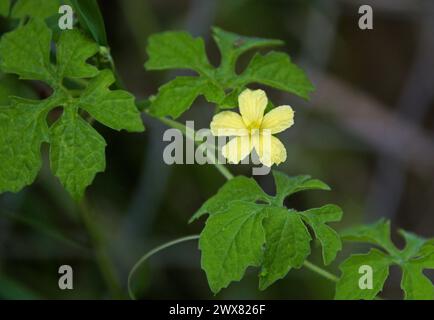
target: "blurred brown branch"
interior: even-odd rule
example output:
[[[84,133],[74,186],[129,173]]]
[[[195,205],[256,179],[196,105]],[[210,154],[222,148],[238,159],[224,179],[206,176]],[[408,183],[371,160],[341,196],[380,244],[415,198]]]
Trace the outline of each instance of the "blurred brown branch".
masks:
[[[340,124],[372,146],[378,153],[385,153],[409,165],[410,169],[416,173],[423,176],[434,174],[434,142],[423,130],[388,111],[388,109],[375,99],[332,76],[312,71],[311,78],[317,89],[311,103],[318,111],[332,113]]]

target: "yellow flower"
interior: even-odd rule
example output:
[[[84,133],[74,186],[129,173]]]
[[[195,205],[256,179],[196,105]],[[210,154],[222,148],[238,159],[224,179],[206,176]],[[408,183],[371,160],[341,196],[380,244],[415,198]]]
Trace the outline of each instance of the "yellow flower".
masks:
[[[260,161],[266,166],[270,167],[274,164],[279,164],[285,161],[287,156],[285,147],[280,140],[273,136],[291,127],[294,123],[294,112],[292,108],[286,105],[275,108],[264,115],[268,100],[264,90],[253,90],[246,89],[238,97],[240,114],[230,111],[225,111],[215,115],[210,125],[213,136],[235,136],[222,149],[222,154],[229,162],[237,164],[251,153],[255,149]]]

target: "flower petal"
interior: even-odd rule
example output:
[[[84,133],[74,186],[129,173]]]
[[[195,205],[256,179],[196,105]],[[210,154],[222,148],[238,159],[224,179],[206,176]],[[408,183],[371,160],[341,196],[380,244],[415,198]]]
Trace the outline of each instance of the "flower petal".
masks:
[[[257,139],[253,139],[253,144],[256,151],[259,157],[260,162],[270,168],[273,164],[277,165],[285,161],[286,161],[287,155],[285,147],[281,141],[275,137],[269,134],[267,135],[259,135]]]
[[[210,125],[211,131],[214,136],[238,136],[247,135],[248,131],[246,128],[241,116],[237,113],[230,111],[225,111],[219,113],[214,116],[212,121]]]
[[[240,137],[236,137],[229,141],[222,149],[222,154],[230,163],[237,164],[242,160],[248,156],[252,150],[253,146],[252,147],[250,136],[242,136]]]
[[[261,127],[262,130],[270,130],[270,134],[275,134],[283,131],[291,127],[294,123],[294,111],[290,106],[284,105],[285,106],[280,106],[272,110],[265,115],[262,122]]]
[[[241,115],[246,126],[250,128],[259,128],[261,124],[266,106],[267,106],[268,102],[267,96],[263,90],[253,90],[245,89],[239,96],[239,107]]]

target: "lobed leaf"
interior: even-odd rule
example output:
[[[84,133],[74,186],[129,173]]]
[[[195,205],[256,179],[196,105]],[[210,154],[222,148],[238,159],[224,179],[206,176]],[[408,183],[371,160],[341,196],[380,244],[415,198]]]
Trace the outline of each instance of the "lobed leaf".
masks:
[[[0,107],[0,193],[7,191],[16,192],[33,182],[39,171],[42,163],[40,150],[42,143],[48,141],[48,128],[45,119],[49,105],[48,101],[41,102],[21,99],[22,100],[14,100],[10,106]]]
[[[422,258],[414,259],[402,265],[403,273],[401,284],[401,288],[405,291],[405,300],[434,300],[434,286],[431,280],[427,276],[423,274],[424,269],[434,269],[434,249],[431,254]]]
[[[240,280],[247,266],[261,266],[261,271],[259,277],[259,286],[262,291],[286,275],[291,268],[300,268],[310,253],[310,246],[311,236],[304,222],[310,225],[323,246],[324,261],[329,264],[341,248],[339,237],[326,223],[340,220],[343,212],[337,207],[331,205],[303,212],[288,209],[283,206],[283,200],[277,203],[275,198],[265,193],[254,180],[240,175],[230,180],[212,197],[206,201],[190,220],[190,222],[207,213],[211,214],[207,219],[206,226],[201,235],[201,246],[203,266],[207,276],[212,291],[216,293],[233,281]],[[307,189],[324,188],[325,185],[309,178],[304,179],[288,177],[282,173],[274,172],[278,191],[282,200],[286,194]],[[249,229],[252,218],[257,219],[262,223],[257,223],[253,233],[261,234],[260,241],[256,238],[252,240],[247,238],[239,239],[238,235],[231,237],[234,233],[238,232],[244,220],[249,221]],[[243,252],[249,244],[249,240],[255,246],[254,255],[248,252],[248,258],[244,257]],[[235,248],[229,246],[225,241],[229,241]],[[235,268],[235,271],[228,271],[229,268]],[[263,232],[265,239],[261,240]],[[261,255],[258,251],[261,246]]]
[[[19,75],[21,79],[40,80],[50,83],[54,83],[54,69],[50,62],[50,47],[52,34],[49,28],[40,20],[35,19],[24,26],[2,36],[0,43],[0,66],[3,72],[12,73]]]
[[[421,255],[421,251],[423,247],[427,244],[427,240],[418,236],[417,235],[410,232],[408,232],[404,230],[399,230],[399,234],[405,239],[406,244],[404,248],[399,254],[399,255],[402,259],[407,260],[413,257],[418,257]]]
[[[314,88],[304,72],[304,71],[291,62],[290,58],[287,54],[279,52],[271,52],[266,55],[256,54],[246,69],[241,75],[237,82],[242,85],[246,85],[250,83],[259,83],[281,90],[298,95],[303,98],[308,99],[311,92],[313,92]]]
[[[434,244],[433,240],[427,240],[404,230],[400,230],[400,234],[404,237],[406,244],[402,250],[397,249],[390,239],[390,222],[383,219],[372,225],[357,227],[343,233],[343,239],[352,241],[365,242],[381,247],[388,253],[381,253],[386,256],[390,264],[398,265],[402,270],[401,288],[405,291],[405,299],[427,299],[432,300],[434,296],[434,286],[430,279],[423,274],[424,269],[434,269]],[[343,273],[340,282],[345,283],[351,281],[348,274]],[[344,295],[344,290],[354,290],[350,288],[341,287],[341,294]],[[353,297],[348,291],[349,298]]]
[[[178,77],[162,86],[159,90],[158,94],[152,102],[150,112],[157,117],[170,116],[175,119],[189,109],[198,96],[205,95],[211,100],[216,101],[224,97],[224,92],[215,87],[210,81],[202,77],[191,77],[186,76],[182,77]]]
[[[376,223],[370,225],[366,225],[349,229],[341,233],[341,239],[348,241],[363,242],[373,244],[383,248],[390,253],[396,253],[396,249],[390,238],[390,221],[382,219]]]
[[[327,205],[320,208],[311,209],[300,213],[303,219],[312,229],[316,237],[320,242],[322,246],[322,252],[324,264],[328,265],[335,260],[337,254],[342,248],[342,243],[339,234],[333,229],[327,225],[327,223],[340,221],[343,214],[342,210],[338,206],[332,205]]]
[[[238,58],[244,53],[250,50],[273,46],[279,46],[284,44],[284,42],[280,40],[272,39],[268,39],[253,37],[249,37],[240,35],[230,32],[225,31],[217,27],[212,28],[213,33],[213,37],[220,51],[221,55],[221,67],[228,71],[235,71],[235,65]]]
[[[75,200],[80,200],[85,190],[92,182],[96,174],[105,170],[105,141],[91,125],[83,120],[77,113],[69,110],[50,128],[50,156],[51,168],[53,172],[60,180],[62,184]]]
[[[231,281],[240,281],[249,266],[259,266],[262,260],[263,252],[262,248],[265,241],[265,235],[262,222],[266,215],[263,207],[250,203],[242,201],[236,201],[231,203],[227,210],[211,217],[207,220],[206,225],[200,236],[199,246],[202,253],[201,264],[206,273],[211,290],[215,293],[228,286]]]
[[[135,103],[135,99],[133,95],[123,90],[110,90],[109,86],[115,82],[115,78],[112,72],[108,70],[104,70],[96,77],[90,81],[87,87],[77,102],[77,106],[85,110],[99,122],[110,128],[117,130],[126,130],[130,132],[142,132],[144,128],[140,113],[136,107]]]
[[[313,179],[309,176],[302,176],[290,177],[285,174],[275,170],[274,169],[273,174],[276,186],[276,201],[279,205],[283,205],[285,198],[293,194],[301,191],[310,190],[324,190],[329,191],[331,188],[324,183],[318,180]]]
[[[267,217],[264,221],[264,226],[266,237],[266,243],[263,263],[260,275],[259,286],[261,290],[264,290],[276,281],[286,276],[291,268],[300,268],[306,259],[310,254],[310,245],[311,237],[306,227],[299,216],[295,211],[289,211],[284,208],[272,207],[267,209]]]
[[[194,38],[189,34],[185,32],[180,32],[173,31],[169,32],[164,32],[150,36],[147,51],[149,58],[145,65],[146,69],[151,70],[178,69],[191,69],[196,71],[200,74],[202,74],[212,70],[212,66],[210,64],[206,55],[205,46],[203,40],[200,38]]]
[[[351,256],[341,264],[340,268],[342,272],[342,275],[336,286],[335,300],[373,300],[381,291],[386,280],[389,274],[389,268],[391,264],[391,260],[386,254],[376,249],[372,249],[368,254],[357,254]],[[361,267],[366,266],[372,268],[372,289],[359,286],[362,279]]]
[[[57,75],[60,80],[66,77],[73,78],[88,78],[96,76],[98,73],[98,69],[85,61],[95,55],[99,50],[98,45],[91,41],[79,32],[74,30],[66,30],[61,33],[57,48]]]
[[[434,239],[427,239],[423,245],[420,249],[415,255],[415,257],[423,257],[429,255],[433,252],[434,252]]]

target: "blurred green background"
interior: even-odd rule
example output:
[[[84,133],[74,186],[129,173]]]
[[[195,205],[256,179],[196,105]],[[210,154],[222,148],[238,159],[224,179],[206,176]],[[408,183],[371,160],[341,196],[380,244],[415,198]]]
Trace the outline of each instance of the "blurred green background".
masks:
[[[296,111],[296,125],[279,136],[288,149],[288,160],[278,168],[290,175],[309,174],[326,182],[333,188],[332,192],[309,192],[296,195],[287,204],[299,210],[334,202],[344,209],[344,218],[337,229],[375,221],[382,217],[391,218],[393,229],[402,228],[425,237],[434,237],[434,2],[430,0],[293,0],[107,0],[99,2],[105,22],[110,46],[119,72],[129,90],[140,99],[155,93],[160,85],[179,73],[146,72],[143,66],[148,35],[167,30],[185,30],[205,38],[210,59],[216,65],[219,60],[217,48],[210,38],[210,27],[214,25],[243,35],[283,39],[287,45],[282,49],[290,54],[294,61],[305,69],[317,90],[308,103],[289,95],[266,89],[274,104],[291,104]],[[145,116],[147,131],[143,134],[116,133],[101,126],[95,127],[108,140],[106,173],[98,175],[87,194],[92,213],[102,231],[100,243],[107,248],[115,266],[116,276],[125,295],[128,272],[141,255],[154,247],[172,239],[201,232],[203,220],[188,226],[188,218],[226,181],[213,166],[184,165],[166,166],[162,158],[164,125]],[[7,299],[107,299],[112,297],[97,265],[91,242],[75,205],[51,173],[47,161],[35,184],[19,193],[0,195],[0,298]],[[208,288],[204,272],[200,268],[200,257],[196,242],[187,242],[155,255],[135,277],[134,288],[140,298],[225,299],[331,299],[334,293],[334,285],[307,270],[292,270],[287,277],[261,293],[257,288],[257,270],[248,270],[246,277],[214,297]],[[7,95],[42,98],[48,96],[47,88],[38,83],[18,81],[14,76],[0,74],[0,104],[7,104]],[[214,108],[200,98],[181,120],[195,120],[196,129],[209,127]],[[374,30],[363,31],[358,28],[358,9],[361,4],[371,4],[374,10]],[[61,291],[58,287],[58,267],[65,264],[72,265],[74,272],[74,290]],[[383,295],[387,298],[401,298],[398,271],[393,269]],[[347,245],[329,269],[338,274],[337,265],[350,253],[364,248]],[[267,192],[274,193],[274,186],[270,176],[255,177]],[[15,22],[0,17],[0,33],[11,31]],[[230,166],[233,173],[251,175],[250,166]],[[314,248],[311,260],[321,265],[319,245],[313,243]],[[246,54],[240,64],[241,69],[252,55]],[[395,233],[392,238],[400,246],[403,241]],[[48,158],[46,147],[42,157]]]

